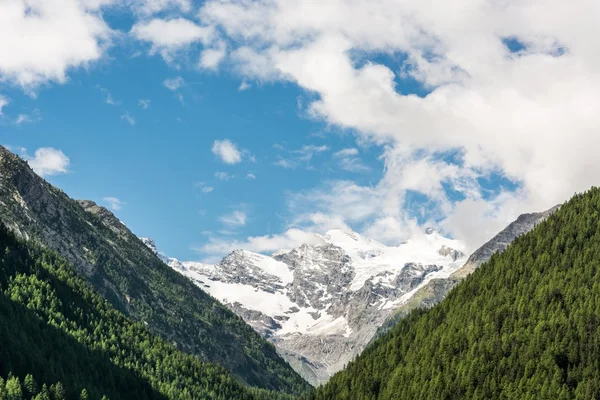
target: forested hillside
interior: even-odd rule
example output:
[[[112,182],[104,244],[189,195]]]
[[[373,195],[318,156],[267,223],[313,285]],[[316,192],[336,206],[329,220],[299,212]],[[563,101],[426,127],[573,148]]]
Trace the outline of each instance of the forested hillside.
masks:
[[[600,395],[600,189],[595,188],[585,193],[577,195],[532,231],[520,237],[502,254],[497,254],[453,290],[444,301],[431,309],[414,311],[388,333],[376,341],[343,371],[332,378],[328,384],[309,395],[309,399],[361,400],[382,399],[597,399]]]
[[[190,281],[167,266],[150,251],[112,212],[89,201],[76,201],[38,176],[21,158],[0,146],[0,220],[19,236],[56,251],[107,300],[117,309],[135,321],[147,324],[148,329],[187,353],[198,356],[201,360],[222,365],[240,381],[251,386],[297,394],[310,387],[278,354],[273,345],[265,340],[239,317]]]
[[[154,335],[141,323],[132,322],[108,303],[80,277],[75,273],[68,263],[54,252],[43,249],[31,243],[20,242],[4,225],[0,223],[0,399],[18,400],[35,398],[41,400],[84,399],[99,399],[105,396],[111,399],[213,399],[230,400],[289,399],[288,395],[243,386],[222,367],[214,364],[202,362],[196,357],[177,350],[175,346]]]

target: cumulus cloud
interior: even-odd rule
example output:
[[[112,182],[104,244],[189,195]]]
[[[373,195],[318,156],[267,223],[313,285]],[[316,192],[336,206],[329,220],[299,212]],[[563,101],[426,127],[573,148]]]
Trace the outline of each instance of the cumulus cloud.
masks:
[[[109,207],[111,209],[114,211],[119,211],[126,203],[119,199],[120,198],[112,197],[104,197],[103,199],[104,201]]]
[[[199,62],[199,67],[203,69],[212,70],[216,69],[224,59],[227,53],[226,48],[222,47],[216,48],[208,48],[202,51],[201,56]]]
[[[521,212],[543,210],[594,184],[600,172],[600,160],[595,153],[600,144],[597,128],[600,124],[598,92],[600,88],[600,37],[595,16],[600,10],[600,4],[592,0],[563,1],[547,0],[487,2],[462,0],[458,3],[383,0],[273,1],[209,0],[199,9],[201,22],[221,33],[219,39],[226,42],[235,71],[244,79],[291,81],[312,94],[305,111],[314,118],[352,131],[359,139],[383,147],[385,167],[381,182],[365,188],[346,181],[345,190],[360,193],[384,206],[385,212],[372,212],[363,229],[371,234],[386,230],[390,239],[429,215],[449,232],[472,243],[484,241],[479,232],[501,225]],[[480,227],[459,226],[458,219],[465,207],[480,205]],[[492,193],[479,182],[496,176],[506,180],[519,190],[495,188]],[[421,86],[416,94],[404,92],[403,81],[407,79]],[[398,64],[376,58],[378,54],[397,55]],[[293,168],[293,158],[281,157],[276,164]],[[342,216],[348,221],[356,220],[352,214]],[[420,206],[410,199],[419,196]],[[510,218],[503,210],[510,210]]]
[[[33,91],[41,84],[51,81],[61,83],[66,82],[68,69],[86,67],[101,59],[109,45],[113,33],[102,17],[100,9],[112,1],[54,0],[35,1],[17,0],[0,1],[0,37],[6,39],[0,41],[0,81],[18,85],[29,91]]]
[[[213,142],[212,151],[221,161],[227,164],[239,164],[242,160],[242,153],[234,143],[227,139],[222,140],[216,140]]]
[[[66,173],[67,173],[70,162],[69,158],[60,150],[49,147],[44,147],[36,150],[33,156],[29,156],[26,152],[23,155],[29,165],[39,176],[43,177]]]
[[[188,19],[180,17],[166,20],[160,19],[154,19],[147,21],[137,22],[131,29],[130,34],[138,40],[149,42],[151,45],[150,53],[154,54],[158,53],[168,62],[172,61],[174,56],[180,51],[185,49],[193,43],[198,42],[210,43],[213,33],[211,28],[200,26]]]
[[[192,6],[191,0],[128,0],[133,10],[142,16],[152,15],[161,12],[168,10],[179,10],[185,13],[189,12],[191,10]]]

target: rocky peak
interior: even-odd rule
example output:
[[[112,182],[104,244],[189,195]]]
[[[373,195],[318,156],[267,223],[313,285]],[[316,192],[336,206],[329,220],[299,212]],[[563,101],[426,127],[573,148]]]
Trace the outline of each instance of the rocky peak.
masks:
[[[432,227],[427,227],[424,232],[427,235],[433,235],[431,234],[438,233],[439,235],[439,231],[436,229]]]
[[[275,252],[271,257],[242,250],[232,252],[212,268],[173,268],[192,279],[195,283],[222,301],[265,337],[275,343],[279,352],[307,379],[314,384],[322,383],[363,349],[392,310],[396,303],[435,276],[447,276],[462,264],[459,242],[436,235],[432,237],[421,234],[401,246],[390,247],[348,230],[332,230],[292,250]],[[182,262],[185,267],[191,262]]]
[[[158,251],[154,240],[146,237],[140,237],[140,240],[156,255],[158,255]]]
[[[128,239],[131,233],[124,223],[117,218],[111,211],[104,207],[99,205],[93,201],[89,200],[76,200],[83,208],[86,211],[98,217],[103,224],[121,237],[126,240]]]

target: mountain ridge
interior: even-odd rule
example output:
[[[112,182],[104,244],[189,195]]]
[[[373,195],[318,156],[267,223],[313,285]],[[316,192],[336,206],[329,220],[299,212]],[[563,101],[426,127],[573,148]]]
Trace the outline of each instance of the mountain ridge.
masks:
[[[239,315],[258,332],[275,344],[279,353],[306,379],[314,385],[321,384],[360,352],[369,341],[397,303],[433,277],[447,276],[461,266],[465,259],[460,242],[445,238],[437,231],[422,232],[398,247],[387,246],[352,231],[332,230],[317,236],[316,244],[304,244],[292,250],[274,252],[273,257],[244,250],[235,250],[215,265],[181,261],[163,256],[163,260],[171,267],[189,278]],[[159,253],[152,239],[142,238],[152,251]]]
[[[464,398],[475,399],[591,399],[600,397],[600,371],[598,367],[600,322],[598,317],[600,266],[600,188],[593,188],[585,193],[577,194],[527,233],[519,236],[502,252],[498,252],[455,287],[442,302],[429,309],[414,310],[387,333],[375,341],[343,371],[333,377],[328,383],[305,397],[314,400],[363,399],[367,400]]]
[[[35,174],[24,160],[0,146],[0,220],[19,236],[55,250],[64,257],[117,309],[136,320],[147,323],[153,331],[168,340],[175,342],[180,349],[198,356],[203,360],[223,365],[244,383],[252,386],[298,393],[306,389],[306,384],[277,354],[274,347],[261,337],[239,317],[179,274],[166,266],[123,224],[108,210],[90,201],[76,201]]]

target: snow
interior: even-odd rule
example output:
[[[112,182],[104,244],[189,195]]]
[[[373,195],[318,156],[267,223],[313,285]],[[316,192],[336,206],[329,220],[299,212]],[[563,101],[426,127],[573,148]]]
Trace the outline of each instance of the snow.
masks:
[[[276,319],[281,326],[273,335],[283,339],[296,335],[342,335],[348,337],[353,332],[344,316],[335,317],[327,312],[335,297],[327,291],[327,286],[311,282],[316,293],[323,292],[319,300],[326,308],[318,310],[310,306],[303,307],[291,300],[288,296],[295,273],[310,276],[314,273],[327,273],[333,260],[325,257],[322,246],[330,244],[340,248],[352,260],[345,266],[354,270],[355,275],[348,289],[353,292],[361,289],[368,280],[372,284],[393,288],[394,281],[407,263],[439,266],[440,270],[427,274],[418,287],[394,300],[383,297],[375,302],[379,310],[389,310],[408,300],[416,291],[432,279],[445,278],[465,263],[464,257],[454,260],[449,255],[443,256],[439,251],[443,246],[460,251],[464,250],[461,242],[443,237],[439,232],[432,230],[416,234],[409,240],[398,246],[388,246],[351,231],[332,230],[319,237],[322,243],[318,245],[304,245],[294,250],[299,263],[294,271],[286,264],[271,257],[244,250],[234,252],[228,261],[246,266],[245,273],[261,277],[261,284],[255,286],[231,281],[231,270],[227,270],[229,263],[212,265],[169,258],[167,263],[173,268],[191,279],[201,288],[225,304],[240,303],[244,308],[257,311]],[[312,298],[301,292],[298,297]],[[153,242],[144,240],[149,247]]]
[[[288,265],[282,262],[276,260],[268,256],[263,255],[244,250],[242,251],[243,255],[251,261],[253,265],[267,274],[279,278],[285,285],[293,281],[293,271],[291,271]]]
[[[437,252],[444,246],[461,251],[464,249],[461,242],[443,237],[437,231],[433,231],[429,234],[425,233],[417,233],[411,239],[397,247],[387,246],[373,240],[364,237],[354,232],[339,230],[328,231],[323,237],[328,242],[342,248],[351,258],[356,274],[351,286],[351,290],[359,290],[366,281],[381,273],[392,272],[399,272],[407,263],[416,262],[425,265],[439,265],[446,269],[451,268],[455,263],[450,257],[441,255]]]

